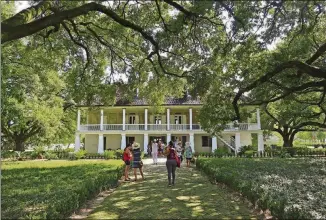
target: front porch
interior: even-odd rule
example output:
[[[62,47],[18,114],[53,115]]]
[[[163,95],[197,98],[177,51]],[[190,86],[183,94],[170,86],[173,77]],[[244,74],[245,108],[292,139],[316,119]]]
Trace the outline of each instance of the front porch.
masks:
[[[85,134],[85,149],[90,153],[104,153],[105,150],[111,150],[124,149],[127,143],[131,143],[134,141],[140,144],[141,149],[147,154],[147,148],[150,141],[158,138],[162,140],[165,144],[172,140],[174,142],[176,138],[182,142],[183,147],[188,141],[194,152],[214,152],[218,147],[225,146],[227,147],[236,153],[240,150],[241,146],[252,145],[252,141],[251,132],[240,132],[225,132],[216,137],[210,137],[206,132],[171,132],[162,134],[162,132],[149,132],[141,133],[143,132],[133,133],[129,132],[117,133],[119,132],[113,133],[97,132]],[[264,151],[263,136],[261,130],[260,132],[253,132],[258,134],[258,151]],[[80,133],[76,133],[76,138],[75,149],[77,152],[80,148]]]

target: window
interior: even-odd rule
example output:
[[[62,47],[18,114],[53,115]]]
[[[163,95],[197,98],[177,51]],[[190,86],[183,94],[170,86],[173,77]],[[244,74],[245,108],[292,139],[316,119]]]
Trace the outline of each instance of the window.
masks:
[[[135,124],[136,120],[136,116],[134,115],[130,115],[129,118],[129,124]]]
[[[212,138],[211,138],[207,136],[202,136],[202,147],[212,147]]]
[[[135,141],[135,137],[127,136],[126,137],[126,144],[130,143],[131,144]]]
[[[174,119],[175,124],[182,124],[182,115],[176,115],[175,114]]]
[[[161,116],[155,116],[154,119],[154,123],[157,124],[161,124],[162,123]]]

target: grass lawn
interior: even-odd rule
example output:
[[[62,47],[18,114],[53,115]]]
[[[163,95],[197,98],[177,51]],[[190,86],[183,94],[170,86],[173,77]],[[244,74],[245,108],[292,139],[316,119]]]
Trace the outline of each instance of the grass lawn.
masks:
[[[50,161],[31,161],[9,162],[2,162],[2,167],[1,206],[1,219],[16,219],[20,218],[39,219],[55,219],[64,218],[68,216],[88,199],[94,196],[102,188],[117,184],[117,180],[121,175],[123,167],[123,160],[89,160],[85,161],[81,160],[76,161],[56,160]]]
[[[202,175],[201,173],[192,168],[183,167],[177,170],[176,186],[169,188],[167,185],[167,173],[165,165],[160,164],[158,165],[145,165],[145,181],[125,183],[120,186],[109,196],[105,199],[103,203],[88,216],[88,219],[219,219],[223,218],[230,219],[243,219],[258,218],[256,214],[248,207],[249,203],[245,203],[239,196],[234,194],[226,188],[222,188],[210,183],[207,177]],[[133,174],[129,177],[133,178]]]
[[[282,219],[326,219],[326,159],[315,159],[291,158],[287,159],[277,158],[219,158],[209,159],[201,158],[197,160],[197,168],[203,171],[216,181],[221,182],[241,192],[253,203],[257,203],[263,210],[269,209],[275,217]]]

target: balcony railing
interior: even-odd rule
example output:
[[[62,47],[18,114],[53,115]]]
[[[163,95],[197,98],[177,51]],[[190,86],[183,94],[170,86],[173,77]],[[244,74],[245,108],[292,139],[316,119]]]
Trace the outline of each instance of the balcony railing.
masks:
[[[252,123],[240,123],[236,125],[232,124],[227,124],[225,131],[246,130],[259,130],[259,128],[258,124]],[[147,124],[147,130],[150,131],[167,131],[168,129],[168,125],[166,124]],[[190,124],[170,124],[169,127],[171,132],[172,131],[190,131]],[[101,125],[99,124],[87,124],[85,125],[80,125],[80,131],[100,131],[101,129]],[[103,124],[103,131],[122,131],[123,129],[123,124]],[[125,130],[128,131],[145,131],[145,124],[125,124]],[[192,130],[195,131],[199,131],[203,130],[199,124],[193,124],[192,126]]]

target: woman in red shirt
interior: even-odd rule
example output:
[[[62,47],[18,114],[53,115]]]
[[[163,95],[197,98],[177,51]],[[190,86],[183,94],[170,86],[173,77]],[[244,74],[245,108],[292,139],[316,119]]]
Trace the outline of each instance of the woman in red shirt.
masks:
[[[132,146],[129,142],[124,150],[123,156],[123,160],[124,160],[126,166],[125,169],[125,181],[130,181],[130,178],[127,176],[129,175],[130,163],[132,156],[131,150]]]

